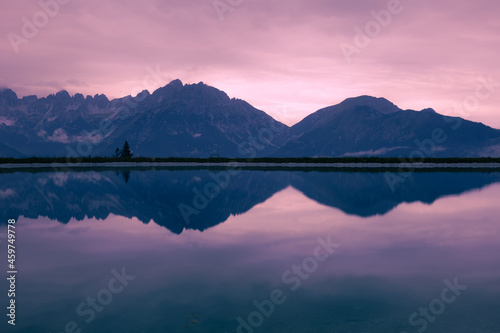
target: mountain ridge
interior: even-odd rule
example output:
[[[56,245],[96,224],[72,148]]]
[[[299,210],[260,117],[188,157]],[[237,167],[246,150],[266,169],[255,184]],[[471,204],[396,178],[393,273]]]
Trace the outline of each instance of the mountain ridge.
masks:
[[[55,156],[76,155],[109,156],[128,139],[137,156],[162,157],[207,157],[214,154],[226,157],[279,157],[408,156],[423,149],[417,143],[432,139],[435,130],[443,131],[444,142],[435,142],[431,152],[423,157],[461,157],[500,156],[500,131],[483,124],[469,121],[461,118],[444,116],[429,108],[418,111],[401,109],[385,98],[365,95],[349,98],[336,105],[325,107],[309,115],[291,127],[281,123],[242,99],[231,98],[224,92],[201,82],[194,84],[183,84],[178,78],[150,93],[145,90],[136,95],[110,99],[104,94],[86,95],[78,93],[72,96],[65,90],[40,98],[32,95],[19,98],[12,89],[0,88],[0,157]]]

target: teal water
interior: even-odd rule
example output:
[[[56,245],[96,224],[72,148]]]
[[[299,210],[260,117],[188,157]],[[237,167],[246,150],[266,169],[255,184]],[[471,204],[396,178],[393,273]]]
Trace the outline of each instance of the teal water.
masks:
[[[460,172],[421,172],[411,175],[391,190],[384,173],[352,172],[242,171],[226,174],[219,170],[115,170],[59,173],[44,172],[0,174],[2,207],[5,217],[0,223],[0,235],[6,235],[7,218],[16,218],[17,279],[16,292],[16,326],[7,325],[7,317],[3,313],[2,332],[358,332],[500,332],[500,173]],[[6,270],[6,240],[4,236],[1,240],[2,271]],[[3,310],[7,305],[7,296],[0,299]],[[4,280],[0,287],[7,292],[8,286]]]

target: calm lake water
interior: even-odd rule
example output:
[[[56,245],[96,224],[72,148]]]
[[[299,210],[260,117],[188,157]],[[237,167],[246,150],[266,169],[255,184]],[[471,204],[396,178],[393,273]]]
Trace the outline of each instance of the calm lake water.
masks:
[[[417,172],[390,188],[384,172],[235,171],[229,174],[219,170],[123,170],[46,173],[17,172],[0,174],[0,197],[5,218],[0,223],[2,271],[6,271],[6,248],[7,218],[16,218],[17,279],[16,284],[16,327],[7,326],[7,317],[2,313],[2,332],[86,332],[245,332],[500,332],[500,172]],[[6,313],[8,286],[3,278],[0,304]]]

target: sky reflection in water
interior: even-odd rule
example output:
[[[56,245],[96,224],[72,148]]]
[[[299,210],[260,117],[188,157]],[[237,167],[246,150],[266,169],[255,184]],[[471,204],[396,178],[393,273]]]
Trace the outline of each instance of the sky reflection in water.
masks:
[[[387,214],[363,218],[313,201],[291,186],[286,187],[242,215],[230,216],[226,221],[204,231],[186,230],[178,235],[155,223],[144,224],[137,219],[111,215],[104,221],[91,218],[62,224],[44,217],[34,219],[20,218],[17,224],[19,277],[18,286],[18,324],[13,332],[63,332],[67,321],[75,321],[84,332],[235,332],[238,326],[237,317],[247,318],[256,308],[253,302],[269,299],[272,290],[281,289],[286,299],[254,332],[417,332],[422,325],[410,326],[409,316],[440,296],[445,280],[457,280],[468,288],[426,327],[426,332],[496,332],[500,327],[499,313],[500,307],[500,220],[500,184],[495,183],[480,190],[440,198],[432,204],[417,202],[401,204]],[[77,306],[107,286],[113,276],[110,270],[123,268],[136,278],[105,307],[90,323],[76,313]],[[294,292],[282,278],[285,272],[314,254],[319,238],[328,238],[341,245],[329,259],[322,262]]]

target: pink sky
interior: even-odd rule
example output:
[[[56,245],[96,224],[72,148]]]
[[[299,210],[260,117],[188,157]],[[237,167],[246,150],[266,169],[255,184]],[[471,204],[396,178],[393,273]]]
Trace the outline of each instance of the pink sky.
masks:
[[[204,82],[227,92],[229,96],[243,99],[290,126],[320,108],[338,103],[346,98],[366,94],[389,99],[403,109],[420,109],[431,107],[444,114],[458,115],[450,106],[473,100],[481,77],[499,84],[476,105],[460,115],[466,118],[500,128],[500,71],[498,64],[500,57],[500,2],[492,0],[402,0],[399,6],[394,7],[390,19],[371,40],[368,46],[359,48],[348,63],[340,47],[341,43],[354,45],[355,27],[364,30],[367,23],[374,20],[370,12],[387,10],[389,1],[369,0],[274,0],[217,0],[221,3],[233,3],[232,9],[219,16],[214,7],[214,0],[154,0],[134,1],[58,0],[63,3],[54,16],[44,15],[38,0],[5,1],[0,16],[0,86],[12,88],[19,96],[35,94],[40,97],[65,89],[72,93],[94,94],[103,93],[112,98],[133,94],[143,89],[153,90],[178,77],[185,83]],[[39,27],[37,31],[13,48],[11,32],[23,39],[23,16],[31,23],[35,14]],[[148,73],[159,71],[154,80]],[[40,0],[49,3],[57,0]]]

